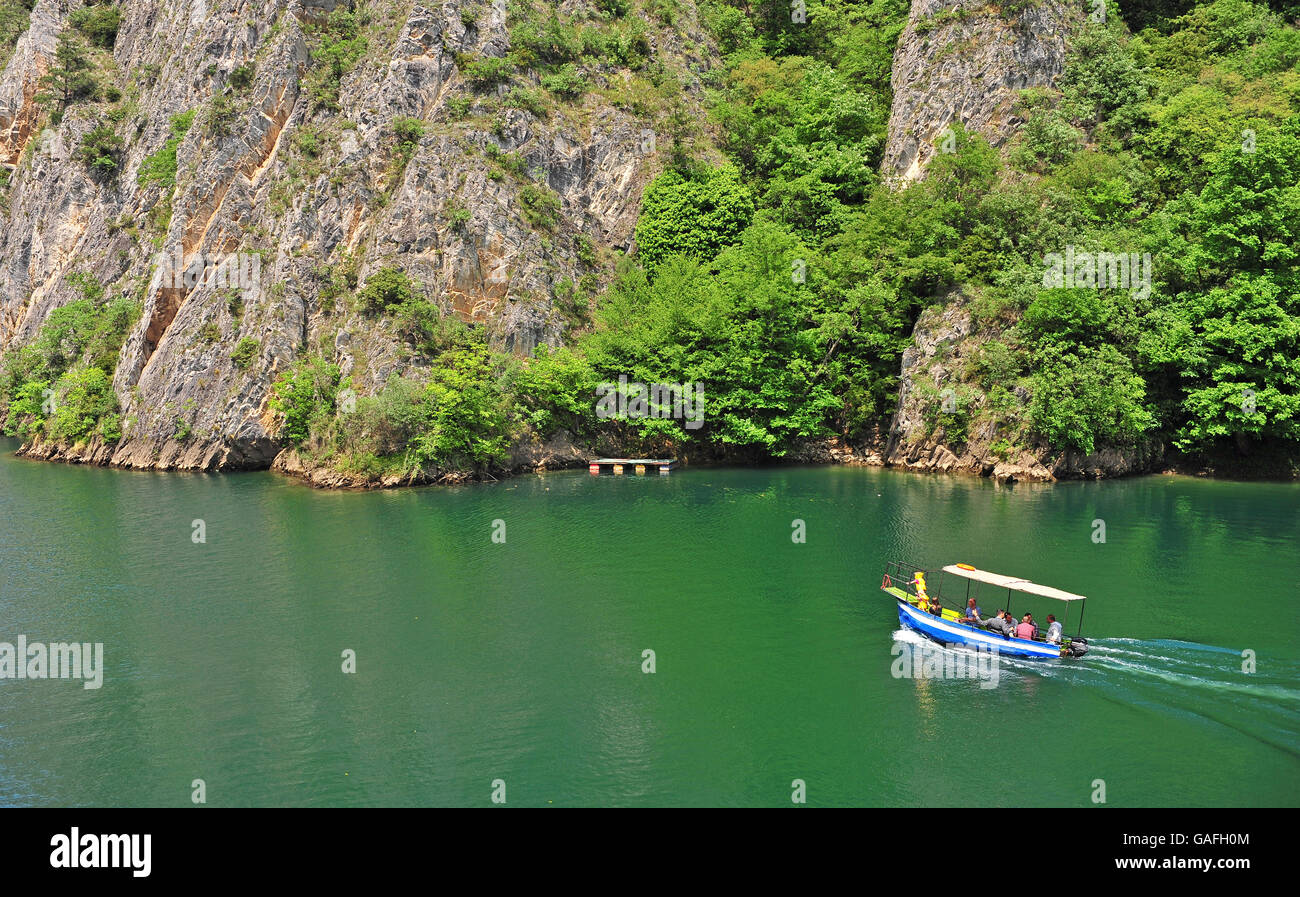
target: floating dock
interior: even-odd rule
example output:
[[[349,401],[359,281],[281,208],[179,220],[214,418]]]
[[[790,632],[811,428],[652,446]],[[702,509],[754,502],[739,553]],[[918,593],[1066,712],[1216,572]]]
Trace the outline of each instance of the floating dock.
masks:
[[[645,475],[648,469],[657,467],[659,475],[668,475],[677,462],[670,459],[640,459],[618,458],[602,458],[589,461],[589,473],[593,475],[599,475],[605,467],[611,468],[614,475],[623,475],[630,470],[634,471],[636,475]]]

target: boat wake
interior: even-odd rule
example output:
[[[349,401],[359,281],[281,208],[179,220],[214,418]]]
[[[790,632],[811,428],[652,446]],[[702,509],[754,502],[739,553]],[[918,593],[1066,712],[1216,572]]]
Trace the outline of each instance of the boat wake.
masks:
[[[1078,660],[1047,661],[1002,657],[999,666],[1002,680],[1013,684],[1017,679],[1037,677],[1099,690],[1106,699],[1130,706],[1155,710],[1189,720],[1197,719],[1224,726],[1300,758],[1300,687],[1300,663],[1268,657],[1256,658],[1256,672],[1244,672],[1242,651],[1236,649],[1168,639],[1090,638],[1088,655]],[[902,628],[894,633],[894,641],[925,642],[925,636]]]
[[[1289,662],[1280,670],[1267,663],[1264,670],[1248,673],[1243,669],[1244,659],[1241,653],[1232,649],[1173,640],[1110,639],[1093,641],[1089,657],[1097,667],[1154,678],[1188,688],[1204,689],[1225,694],[1239,694],[1295,705],[1300,703],[1300,690],[1283,683],[1293,683],[1300,678],[1300,667]]]

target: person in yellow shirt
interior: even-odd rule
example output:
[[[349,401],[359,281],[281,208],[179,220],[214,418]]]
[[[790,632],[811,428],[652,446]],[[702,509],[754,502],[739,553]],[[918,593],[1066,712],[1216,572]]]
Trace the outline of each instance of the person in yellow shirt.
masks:
[[[916,571],[914,580],[910,584],[915,587],[916,597],[915,605],[922,610],[928,610],[930,600],[925,581],[925,575],[923,571]]]
[[[919,609],[937,616],[942,616],[943,609],[938,599],[928,595],[924,572],[917,571],[914,579],[910,584],[915,586],[916,596],[915,606]]]

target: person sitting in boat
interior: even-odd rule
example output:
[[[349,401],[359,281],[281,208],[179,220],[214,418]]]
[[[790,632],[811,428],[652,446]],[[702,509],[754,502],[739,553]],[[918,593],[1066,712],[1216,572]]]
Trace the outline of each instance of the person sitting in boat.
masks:
[[[985,622],[981,619],[980,611],[975,598],[969,598],[963,619],[964,623],[965,622],[981,625]]]
[[[1030,614],[1025,614],[1021,621],[1015,628],[1015,636],[1018,638],[1032,640],[1036,633],[1036,628],[1030,620]]]
[[[1063,628],[1061,623],[1057,620],[1053,614],[1048,614],[1047,618],[1049,625],[1048,633],[1046,638],[1049,643],[1060,645],[1062,643],[1063,637]]]
[[[1004,609],[999,609],[996,616],[988,620],[985,625],[987,629],[998,633],[1008,637],[1013,634],[1014,627],[1009,614]]]
[[[941,604],[937,598],[931,597],[929,599],[927,608],[928,612],[936,616],[942,616],[943,608]]]

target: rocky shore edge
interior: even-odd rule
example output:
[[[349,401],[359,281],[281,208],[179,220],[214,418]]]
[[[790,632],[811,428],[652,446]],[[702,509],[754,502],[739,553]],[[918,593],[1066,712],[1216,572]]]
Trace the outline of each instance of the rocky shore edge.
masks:
[[[548,440],[519,439],[510,447],[506,464],[480,471],[434,467],[406,473],[370,473],[345,470],[295,449],[285,448],[269,440],[197,442],[131,440],[116,445],[98,440],[75,445],[36,441],[23,444],[15,454],[28,459],[136,470],[208,472],[269,470],[321,489],[365,490],[494,481],[522,474],[585,467],[590,458],[604,454],[562,433]],[[1163,473],[1238,479],[1294,479],[1300,475],[1300,460],[1270,455],[1235,460],[1184,457],[1155,442],[1131,448],[1105,448],[1089,453],[1040,447],[997,456],[982,445],[951,446],[934,442],[907,443],[883,436],[856,443],[838,436],[808,441],[776,463],[858,465],[927,473],[979,476],[1005,483],[1094,480]],[[727,457],[678,456],[683,465],[746,464],[746,460]]]

